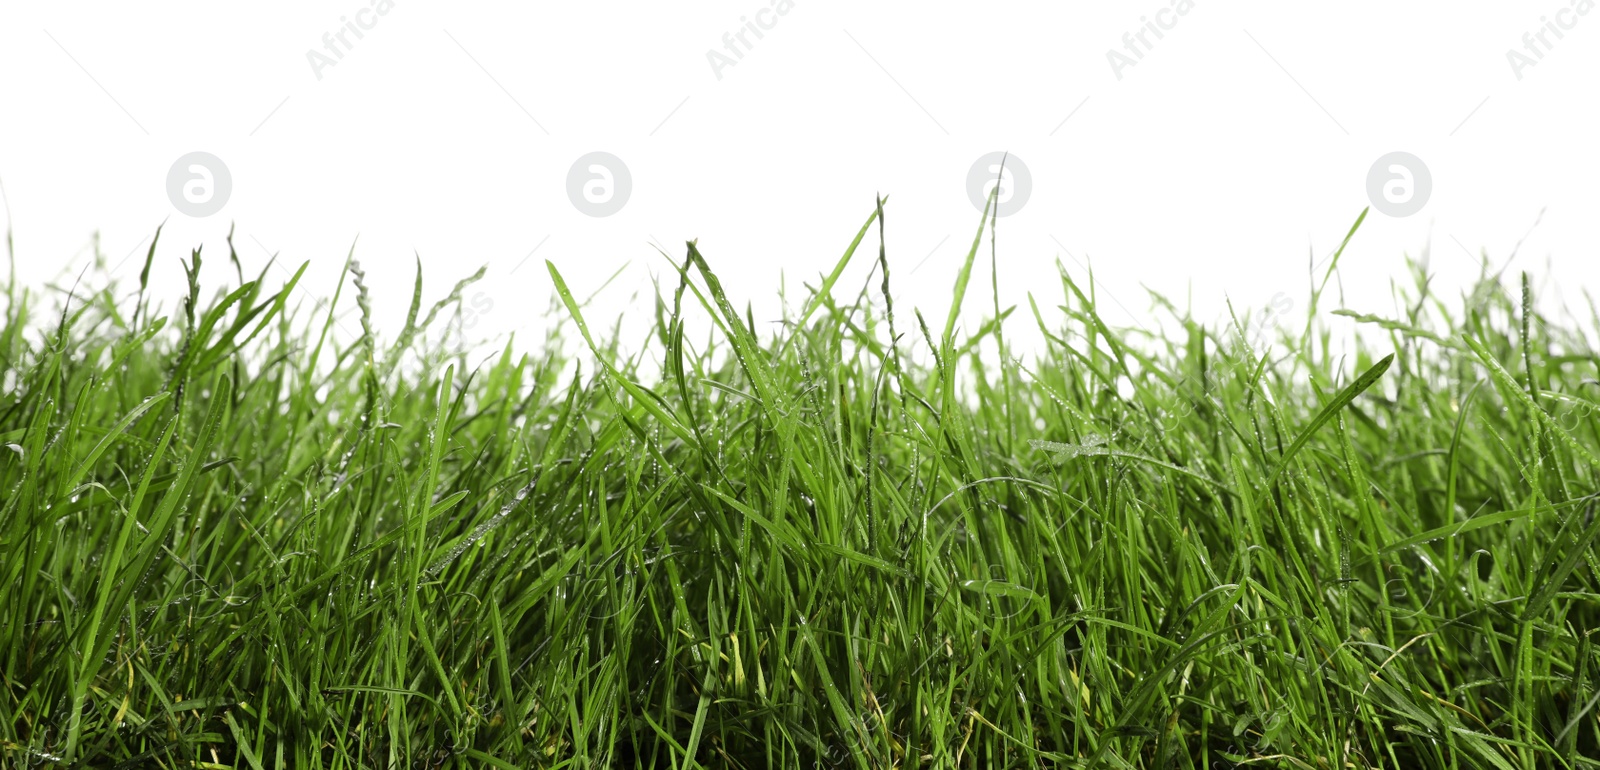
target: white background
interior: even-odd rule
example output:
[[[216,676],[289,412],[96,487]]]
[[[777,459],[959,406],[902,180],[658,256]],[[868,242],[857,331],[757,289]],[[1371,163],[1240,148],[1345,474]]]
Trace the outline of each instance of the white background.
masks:
[[[786,277],[792,297],[835,262],[882,192],[888,195],[888,244],[896,292],[938,324],[979,217],[966,192],[967,169],[985,152],[1010,151],[1030,169],[1034,189],[1024,208],[1000,222],[1000,294],[1025,332],[1029,290],[1046,310],[1061,302],[1056,260],[1082,280],[1089,264],[1111,322],[1154,324],[1147,286],[1214,320],[1228,297],[1240,308],[1307,302],[1308,256],[1325,257],[1367,203],[1366,173],[1378,156],[1401,149],[1423,158],[1434,177],[1429,204],[1408,219],[1371,215],[1341,265],[1342,296],[1324,306],[1394,314],[1391,279],[1404,274],[1404,257],[1429,251],[1437,287],[1456,292],[1487,252],[1497,270],[1546,208],[1506,276],[1530,269],[1548,296],[1598,285],[1600,162],[1595,130],[1600,10],[1587,13],[1518,79],[1506,56],[1572,0],[1519,3],[1369,2],[1302,4],[1198,0],[1119,80],[1106,57],[1170,0],[1120,3],[873,3],[800,0],[718,77],[706,56],[769,2],[465,4],[399,0],[319,78],[306,57],[368,0],[316,3],[6,4],[0,12],[0,168],[23,281],[69,283],[93,257],[92,234],[120,276],[135,277],[151,232],[166,219],[154,278],[170,298],[182,290],[177,260],[204,243],[212,286],[230,277],[222,239],[232,223],[245,268],[258,271],[275,251],[289,269],[309,259],[305,299],[329,295],[351,240],[375,290],[380,329],[397,330],[410,295],[415,253],[425,265],[429,301],[484,263],[490,278],[471,291],[474,334],[541,339],[550,258],[582,296],[626,264],[623,277],[595,299],[594,318],[647,308],[649,276],[671,270],[652,242],[681,259],[683,240],[695,237],[738,303],[754,302],[758,321],[776,319],[775,290]],[[197,149],[222,157],[232,173],[233,193],[219,214],[198,220],[176,212],[164,184],[174,160]],[[632,197],[617,215],[592,219],[568,201],[565,176],[575,159],[595,149],[618,155],[632,171]],[[877,251],[873,234],[839,291],[854,295]],[[988,307],[987,243],[969,302]]]

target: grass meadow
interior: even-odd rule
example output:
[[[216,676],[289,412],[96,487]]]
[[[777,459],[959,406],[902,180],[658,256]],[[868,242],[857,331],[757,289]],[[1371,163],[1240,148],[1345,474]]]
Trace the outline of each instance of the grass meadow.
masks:
[[[892,304],[895,258],[883,247],[883,202],[841,229],[842,258],[799,297],[726,297],[710,256],[688,242],[659,277],[647,336],[627,339],[549,264],[559,317],[550,334],[483,355],[446,332],[468,283],[422,281],[404,319],[373,319],[361,266],[352,258],[334,287],[244,273],[234,255],[153,242],[138,280],[89,272],[71,287],[6,286],[0,342],[0,764],[143,768],[804,768],[1587,768],[1600,766],[1596,630],[1600,625],[1600,356],[1592,342],[1600,321],[1539,312],[1526,278],[1489,273],[1467,291],[1437,294],[1424,267],[1395,289],[1397,315],[1367,316],[1335,306],[1338,257],[1313,275],[1304,314],[1263,331],[1243,309],[1224,324],[1203,324],[1157,295],[1149,303],[1166,334],[1114,328],[1099,315],[1092,280],[1069,271],[1018,306],[1002,306],[992,276],[1000,261],[989,220],[978,223],[944,318]],[[186,286],[150,286],[150,263],[185,255]],[[227,286],[200,284],[201,261],[237,275]],[[354,308],[358,333],[337,335],[334,311]],[[1031,326],[1045,343],[1024,351],[1007,340]]]

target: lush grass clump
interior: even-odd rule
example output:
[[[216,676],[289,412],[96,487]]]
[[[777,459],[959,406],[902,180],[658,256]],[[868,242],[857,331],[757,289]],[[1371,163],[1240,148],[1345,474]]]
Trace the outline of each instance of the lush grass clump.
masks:
[[[145,282],[31,294],[10,281],[0,350],[0,656],[0,765],[65,761],[100,767],[1028,767],[1595,768],[1600,580],[1595,509],[1600,467],[1600,356],[1575,327],[1544,317],[1489,277],[1467,297],[1432,297],[1426,274],[1398,293],[1399,317],[1354,316],[1311,303],[1308,321],[1245,340],[1248,317],[1208,329],[1169,306],[1166,338],[1108,328],[1080,275],[1028,308],[931,319],[889,303],[891,259],[881,247],[859,292],[837,282],[860,243],[882,233],[881,205],[838,264],[804,299],[753,311],[725,293],[692,242],[661,283],[649,339],[624,341],[592,324],[551,265],[564,304],[557,332],[534,352],[471,357],[437,331],[460,305],[460,286],[429,311],[421,284],[399,335],[375,336],[361,270],[351,262],[332,302],[359,309],[360,332],[341,339],[331,308],[301,305],[304,289],[259,278],[228,290],[198,285],[199,252],[191,254],[187,300],[164,309]],[[1019,357],[1004,334],[1036,322],[1047,343]],[[956,308],[985,252],[981,231],[955,284]],[[1348,357],[1333,342],[1365,329]]]

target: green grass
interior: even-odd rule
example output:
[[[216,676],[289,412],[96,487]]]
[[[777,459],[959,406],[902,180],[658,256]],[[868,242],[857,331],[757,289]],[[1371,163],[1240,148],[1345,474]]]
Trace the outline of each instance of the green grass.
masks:
[[[199,251],[189,257],[184,301],[165,308],[145,269],[136,285],[90,272],[70,295],[9,284],[0,351],[0,663],[0,765],[69,761],[96,767],[999,767],[1570,768],[1599,766],[1598,678],[1600,357],[1575,322],[1544,316],[1489,275],[1464,296],[1434,296],[1424,271],[1396,292],[1399,317],[1349,316],[1315,297],[1304,320],[1261,334],[1248,316],[1207,328],[1156,296],[1168,337],[1108,327],[1086,276],[1067,274],[1015,313],[984,283],[996,257],[980,226],[943,320],[895,305],[879,204],[835,268],[798,301],[728,297],[692,242],[662,277],[648,339],[626,339],[591,317],[550,265],[563,304],[549,338],[483,358],[440,331],[460,308],[461,285],[433,305],[421,281],[399,334],[380,335],[355,261],[332,295],[261,276],[226,289],[198,284]],[[1045,344],[1022,355],[1005,338],[1036,324]],[[332,308],[359,309],[360,333],[341,337]]]

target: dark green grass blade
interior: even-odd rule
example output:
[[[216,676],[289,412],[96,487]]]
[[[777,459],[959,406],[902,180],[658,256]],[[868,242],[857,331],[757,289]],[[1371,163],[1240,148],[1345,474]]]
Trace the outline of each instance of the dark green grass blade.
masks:
[[[1334,395],[1299,433],[1279,459],[1275,469],[1268,479],[1268,486],[1274,485],[1293,459],[1311,438],[1314,433],[1357,397],[1376,383],[1387,370],[1393,361],[1394,354],[1389,354],[1364,372],[1352,382]]]

